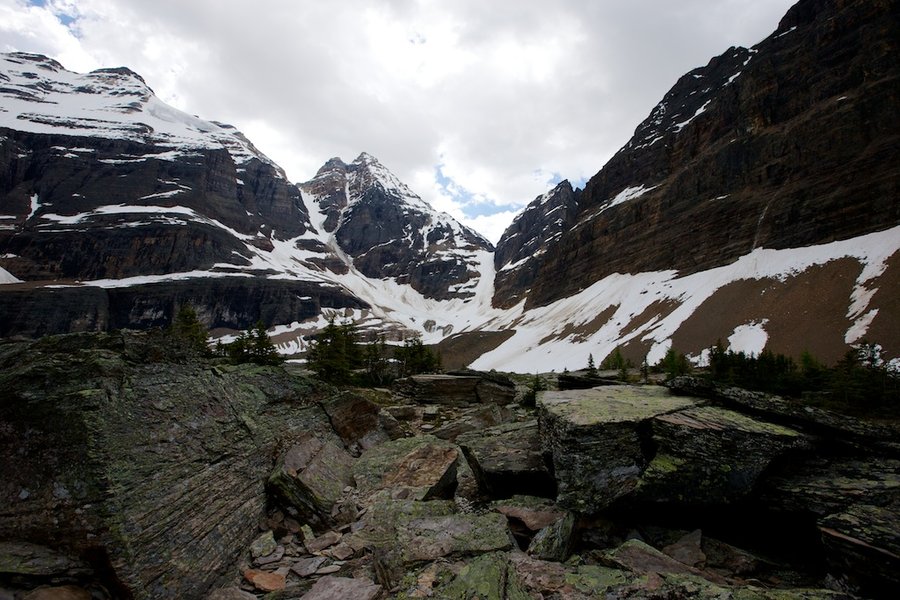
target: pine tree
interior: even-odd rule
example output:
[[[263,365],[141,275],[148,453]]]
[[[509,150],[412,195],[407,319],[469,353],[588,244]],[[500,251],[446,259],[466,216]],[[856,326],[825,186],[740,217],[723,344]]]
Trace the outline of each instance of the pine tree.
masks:
[[[593,356],[592,354],[589,354],[587,368],[587,377],[597,377],[598,375]]]
[[[210,352],[207,340],[208,334],[205,327],[200,321],[195,309],[189,304],[185,303],[180,306],[168,330],[170,336],[179,347],[190,352],[195,352],[207,356]]]

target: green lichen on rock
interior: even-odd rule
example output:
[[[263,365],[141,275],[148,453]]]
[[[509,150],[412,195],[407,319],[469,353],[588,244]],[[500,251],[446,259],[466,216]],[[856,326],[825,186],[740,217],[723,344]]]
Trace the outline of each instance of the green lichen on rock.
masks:
[[[665,388],[658,386],[622,386],[607,386],[583,390],[546,391],[540,393],[537,403],[539,410],[565,422],[567,427],[583,427],[606,423],[639,422],[659,415],[694,406],[702,401],[698,399],[682,396],[674,396]]]
[[[398,525],[397,534],[397,544],[404,561],[410,563],[421,561],[430,561],[449,556],[470,556],[500,550],[507,550],[513,547],[513,541],[504,516],[496,513],[480,514],[454,514],[405,520]]]
[[[467,562],[451,582],[437,590],[434,597],[443,600],[528,600],[532,597],[524,590],[509,562],[508,556],[504,553],[490,553],[478,557]]]

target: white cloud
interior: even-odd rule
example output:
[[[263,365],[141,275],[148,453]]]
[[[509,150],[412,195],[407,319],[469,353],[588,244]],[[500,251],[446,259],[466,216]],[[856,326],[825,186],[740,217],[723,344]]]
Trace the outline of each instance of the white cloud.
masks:
[[[680,75],[735,45],[752,45],[770,33],[793,0],[707,0],[608,2],[562,1],[551,5],[535,0],[504,1],[350,0],[341,3],[283,0],[232,1],[216,0],[52,0],[43,8],[18,0],[0,0],[0,49],[46,53],[73,70],[83,71],[102,66],[128,66],[142,75],[161,98],[188,112],[237,125],[296,182],[309,179],[324,161],[336,155],[350,161],[362,151],[371,152],[428,201],[475,227],[489,239],[513,217],[507,206],[522,206],[546,190],[555,174],[574,180],[590,178],[619,147]],[[498,206],[498,213],[466,220],[463,200]],[[434,176],[440,163],[443,173],[472,196],[451,197]],[[76,19],[66,28],[59,19]]]

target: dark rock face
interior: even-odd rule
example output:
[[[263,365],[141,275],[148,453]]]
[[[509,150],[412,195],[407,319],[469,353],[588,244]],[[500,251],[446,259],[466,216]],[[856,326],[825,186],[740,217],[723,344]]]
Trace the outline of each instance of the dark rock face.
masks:
[[[512,307],[523,299],[534,283],[544,254],[549,246],[575,225],[578,213],[578,200],[581,190],[575,190],[568,181],[562,181],[554,189],[531,202],[504,232],[495,250],[494,261],[496,271],[494,305],[505,308]]]
[[[0,133],[0,213],[17,216],[17,229],[0,233],[4,251],[20,257],[7,268],[21,279],[99,279],[210,269],[214,264],[234,262],[234,253],[246,253],[244,244],[214,221],[248,237],[262,248],[273,235],[282,240],[299,236],[309,229],[309,219],[298,189],[283,178],[272,165],[255,159],[238,166],[226,149],[193,150],[173,159],[168,148],[124,140],[31,133],[4,129]],[[70,224],[60,218],[78,215],[83,215]],[[31,213],[31,198],[36,195],[37,210]],[[103,207],[117,207],[115,212],[104,212]],[[154,207],[174,207],[170,213]],[[278,222],[278,231],[273,234],[272,224]]]
[[[106,561],[117,577],[105,583],[137,598],[196,597],[224,579],[240,554],[258,534],[257,525],[267,504],[264,486],[280,438],[288,442],[300,432],[330,432],[327,416],[315,405],[306,404],[314,389],[276,368],[149,362],[156,351],[146,335],[90,335],[51,337],[32,343],[8,343],[0,346],[0,449],[5,470],[0,487],[4,510],[0,520],[0,540],[29,540],[87,558],[102,570]]]
[[[373,157],[364,153],[349,165],[336,158],[329,160],[311,181],[301,184],[301,188],[317,206],[322,216],[322,228],[329,233],[364,275],[375,278],[392,277],[399,283],[406,283],[427,297],[436,299],[471,298],[480,273],[478,252],[493,250],[488,242],[447,215],[433,210]]]
[[[900,205],[893,201],[898,195],[900,140],[893,124],[900,73],[900,53],[897,39],[898,15],[891,4],[879,1],[802,0],[786,14],[776,32],[752,49],[734,48],[682,77],[636,131],[634,137],[588,183],[578,201],[577,224],[552,243],[538,260],[528,306],[539,306],[579,291],[609,274],[671,269],[689,273],[725,264],[757,247],[788,248],[832,241],[890,228],[900,223]],[[526,288],[524,284],[507,292],[521,297]]]
[[[6,316],[0,322],[0,336],[22,335],[35,337],[70,332],[159,327],[170,325],[179,305],[186,303],[196,307],[201,320],[211,328],[245,329],[260,320],[266,323],[284,323],[316,317],[323,308],[362,308],[367,306],[341,288],[321,286],[310,282],[238,277],[200,278],[125,287],[104,288],[89,286],[59,287],[36,287],[31,284],[11,284],[0,287],[0,313]]]

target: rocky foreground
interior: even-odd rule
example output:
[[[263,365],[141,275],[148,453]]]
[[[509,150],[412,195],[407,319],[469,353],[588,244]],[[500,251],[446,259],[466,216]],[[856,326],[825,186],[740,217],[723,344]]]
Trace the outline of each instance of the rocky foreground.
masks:
[[[522,406],[522,389],[503,376],[470,372],[405,379],[392,390],[342,392],[276,367],[220,364],[176,355],[154,334],[123,333],[58,336],[31,342],[0,342],[0,598],[208,598],[212,599],[451,598],[823,598],[890,597],[900,583],[900,437],[892,424],[877,424],[689,378],[675,381],[672,387],[619,385],[539,393],[535,409]]]

